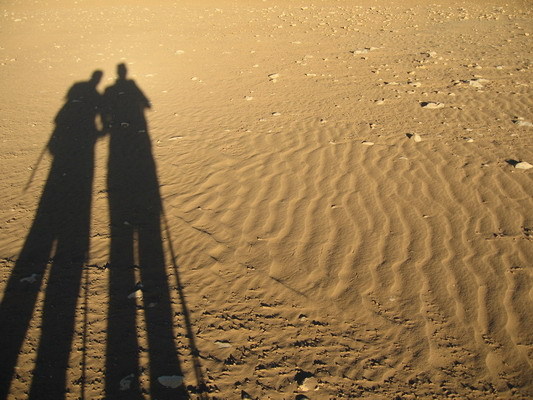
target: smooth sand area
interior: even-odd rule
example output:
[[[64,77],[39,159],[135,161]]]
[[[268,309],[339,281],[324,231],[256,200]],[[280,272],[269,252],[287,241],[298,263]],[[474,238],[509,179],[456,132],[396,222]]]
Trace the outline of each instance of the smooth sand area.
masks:
[[[116,0],[4,0],[0,9],[0,399],[378,399],[533,399],[533,14],[532,1],[430,0],[232,0]]]

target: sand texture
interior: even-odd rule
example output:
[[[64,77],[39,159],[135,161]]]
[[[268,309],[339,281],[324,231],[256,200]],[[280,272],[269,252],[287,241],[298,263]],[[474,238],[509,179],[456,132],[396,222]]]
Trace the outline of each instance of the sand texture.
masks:
[[[533,399],[533,146],[532,2],[526,1],[243,0],[197,1],[5,0],[0,5],[0,306],[0,399],[388,399]]]

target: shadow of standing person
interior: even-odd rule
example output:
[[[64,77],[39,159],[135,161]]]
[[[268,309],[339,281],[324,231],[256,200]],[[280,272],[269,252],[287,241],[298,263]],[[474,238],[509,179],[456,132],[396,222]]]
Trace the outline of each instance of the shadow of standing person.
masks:
[[[88,256],[95,143],[98,137],[97,120],[101,106],[101,97],[96,88],[102,77],[102,71],[94,71],[90,80],[76,83],[68,91],[65,103],[55,118],[55,128],[48,144],[48,151],[52,154],[53,159],[33,223],[8,281],[0,308],[0,398],[7,397],[21,348],[36,306],[37,296],[42,287],[44,274],[49,270],[42,313],[41,331],[29,399],[64,399],[66,391],[66,371],[71,350],[77,302],[81,285],[82,267]]]
[[[137,309],[143,309],[148,346],[150,389],[152,398],[163,399],[170,398],[175,399],[188,398],[184,385],[171,390],[158,383],[157,378],[163,376],[182,375],[173,332],[173,316],[162,242],[161,225],[162,208],[155,162],[152,154],[150,138],[144,112],[150,105],[149,101],[133,80],[128,80],[126,64],[119,64],[117,69],[118,77],[115,84],[105,89],[106,124],[110,137],[108,168],[108,188],[111,231],[111,242],[109,276],[109,299],[106,366],[106,398],[143,399],[139,382],[139,345],[137,337]],[[135,294],[143,294],[138,308]]]

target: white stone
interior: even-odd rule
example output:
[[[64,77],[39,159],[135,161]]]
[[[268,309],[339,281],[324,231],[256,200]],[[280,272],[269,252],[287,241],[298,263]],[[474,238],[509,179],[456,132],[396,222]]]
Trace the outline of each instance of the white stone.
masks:
[[[523,161],[516,164],[515,163],[515,168],[519,169],[528,170],[532,168],[533,168],[533,164],[532,166],[530,163]]]
[[[305,392],[309,391],[313,391],[317,390],[319,386],[318,381],[315,377],[309,377],[305,379],[304,380],[301,385],[298,386],[298,390],[301,391]]]
[[[183,376],[175,375],[173,376],[161,376],[157,378],[158,382],[165,387],[174,389],[178,387],[183,384],[184,378]]]
[[[131,374],[121,379],[121,381],[119,383],[119,390],[121,391],[125,391],[130,389],[135,376],[133,375],[135,374]]]
[[[20,279],[20,283],[21,282],[35,283],[39,275],[34,273],[30,276]]]
[[[127,295],[128,299],[135,299],[133,298],[141,299],[142,297],[142,292],[141,290],[137,290]]]
[[[515,125],[523,127],[533,127],[533,123],[520,119],[513,121]]]
[[[421,105],[423,108],[430,109],[439,109],[444,107],[444,105],[443,103],[435,102],[422,102]]]
[[[421,136],[420,135],[415,133],[415,134],[410,133],[406,135],[408,138],[416,142],[421,142],[422,140]]]

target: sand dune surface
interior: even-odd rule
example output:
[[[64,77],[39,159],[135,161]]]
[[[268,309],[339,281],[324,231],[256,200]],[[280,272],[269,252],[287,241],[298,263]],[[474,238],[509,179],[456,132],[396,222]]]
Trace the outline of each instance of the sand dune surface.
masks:
[[[527,1],[439,1],[319,0],[304,2],[274,0],[216,1],[8,1],[1,4],[0,91],[1,127],[0,240],[0,398],[13,399],[443,399],[530,399],[533,395],[533,179],[532,4]]]

